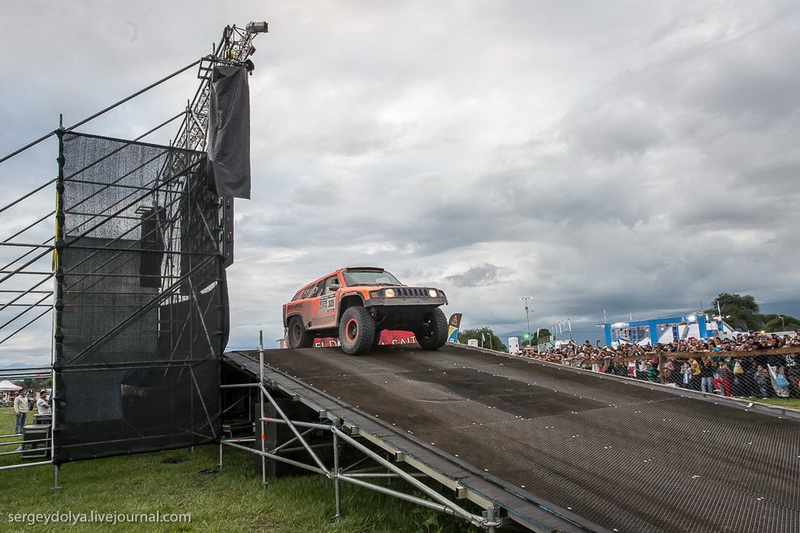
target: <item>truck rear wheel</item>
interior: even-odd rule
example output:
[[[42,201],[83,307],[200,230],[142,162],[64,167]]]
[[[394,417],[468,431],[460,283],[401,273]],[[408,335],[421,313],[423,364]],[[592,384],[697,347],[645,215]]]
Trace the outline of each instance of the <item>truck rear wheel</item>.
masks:
[[[351,306],[343,314],[340,323],[339,330],[339,334],[341,346],[344,352],[350,355],[356,355],[361,354],[367,351],[372,347],[375,334],[375,323],[370,313],[363,306]]]
[[[421,327],[416,328],[414,332],[418,343],[424,350],[436,350],[445,344],[447,340],[448,326],[448,322],[443,312],[440,308],[436,308],[424,316],[422,322]]]
[[[288,344],[291,349],[306,348],[313,346],[313,335],[306,330],[300,317],[296,316],[290,318],[288,325]]]

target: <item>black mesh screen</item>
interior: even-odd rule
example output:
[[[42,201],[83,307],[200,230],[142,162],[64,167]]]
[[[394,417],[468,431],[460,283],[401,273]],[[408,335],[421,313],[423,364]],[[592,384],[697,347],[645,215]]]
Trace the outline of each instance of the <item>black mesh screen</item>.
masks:
[[[227,303],[224,273],[218,244],[221,234],[218,198],[208,191],[204,153],[70,133],[63,135],[64,204],[63,243],[59,248],[63,294],[56,338],[55,459],[57,463],[86,458],[187,446],[216,440],[220,433],[219,358],[227,338]]]

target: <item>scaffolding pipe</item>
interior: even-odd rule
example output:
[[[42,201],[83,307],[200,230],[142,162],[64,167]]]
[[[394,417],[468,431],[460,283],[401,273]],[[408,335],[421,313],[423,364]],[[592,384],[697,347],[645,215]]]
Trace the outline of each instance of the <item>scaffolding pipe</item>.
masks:
[[[4,329],[7,326],[16,321],[29,312],[33,309],[40,307],[47,307],[48,311],[52,308],[52,304],[42,304],[42,302],[51,296],[48,294],[43,297],[33,304],[7,304],[7,306],[20,307],[26,307],[26,309],[15,316],[0,326],[0,330]]]
[[[343,475],[341,479],[349,483],[378,492],[428,508],[447,514],[464,519],[477,526],[482,527],[482,519],[469,513],[467,517],[462,514],[457,512],[448,505],[437,503],[378,485],[376,485]]]
[[[339,442],[337,434],[332,432],[333,440],[334,468],[333,473],[335,504],[335,512],[334,519],[338,521],[342,517],[340,489],[340,479],[342,476],[340,466],[340,457]]]
[[[258,386],[260,393],[261,412],[264,413],[265,399],[274,407],[280,418],[261,416],[259,420],[261,427],[261,449],[246,446],[240,443],[250,442],[255,445],[256,438],[238,439],[221,439],[220,444],[220,466],[222,462],[222,444],[260,455],[263,465],[265,460],[269,459],[297,467],[312,472],[325,475],[334,482],[335,508],[334,519],[338,520],[343,516],[341,506],[341,481],[379,492],[408,502],[463,519],[472,525],[492,532],[503,523],[497,519],[495,508],[485,509],[482,517],[470,512],[416,478],[425,476],[423,473],[408,473],[357,441],[334,425],[290,420],[266,388],[264,381],[263,333],[260,331],[259,346],[259,383],[222,385],[222,388],[247,388]],[[340,462],[340,450],[342,440],[390,472],[370,473],[343,473]],[[329,470],[320,460],[312,448],[324,447],[328,445],[310,445],[304,437],[313,430],[330,431],[332,435],[333,453],[333,467]],[[271,451],[265,451],[265,423],[286,424],[295,436]],[[363,480],[368,478],[389,479],[402,479],[434,501],[415,496]],[[281,456],[276,452],[301,451],[305,450],[318,466],[308,464]],[[296,441],[303,447],[285,448]],[[302,433],[297,429],[304,426],[307,430]],[[264,469],[262,465],[262,481],[264,474]]]
[[[0,208],[0,213],[21,202],[55,182],[56,182],[57,178],[53,178],[42,185],[31,191],[25,195]],[[47,137],[51,136],[54,133],[50,133]],[[0,161],[1,164],[5,159],[1,160]]]
[[[283,420],[269,417],[265,417],[264,420],[271,423],[288,425],[292,424],[298,427],[302,427],[318,429],[325,430],[330,430],[330,424],[316,423],[299,421],[295,421],[287,422]]]
[[[56,211],[51,211],[42,217],[26,226],[26,227],[18,231],[4,240],[2,244],[8,244],[13,238],[18,236],[40,223],[44,221],[54,214]]]
[[[296,461],[277,455],[241,445],[232,440],[221,440],[224,444],[250,452],[255,453],[264,457],[288,464],[313,472],[324,475],[327,477],[331,476],[330,472],[325,469],[321,469],[314,466]]]
[[[34,466],[38,466],[42,465],[53,464],[52,460],[48,460],[50,461],[45,461],[32,463],[28,463],[12,465],[0,466],[0,470],[7,470],[27,467]]]
[[[116,103],[111,105],[83,120],[67,128],[50,132],[9,154],[0,158],[0,164],[46,140],[55,134],[58,135],[60,131],[71,131],[85,124],[107,112],[129,101],[138,96],[201,63],[205,58],[201,58],[171,74],[132,94]],[[176,119],[172,118],[167,123]]]
[[[131,100],[136,97],[161,84],[195,66],[201,63],[206,58],[201,58],[190,64],[157,81],[146,87],[113,104],[83,120],[67,128],[66,131],[71,131],[85,124],[111,110]],[[0,161],[0,163],[5,160],[4,159]]]
[[[265,416],[265,408],[264,395],[259,393],[260,403],[260,431],[261,452],[266,453]],[[262,388],[264,380],[264,359],[263,336],[263,330],[259,330],[259,387]],[[266,459],[264,455],[261,456],[262,478],[262,484],[267,485],[267,470]]]
[[[346,473],[342,475],[351,478],[364,478],[362,479],[376,478],[380,479],[381,478],[400,478],[401,476],[395,473],[381,472],[374,473]],[[425,478],[430,477],[425,474],[421,473],[406,473],[408,475],[419,478]]]
[[[19,295],[2,306],[0,306],[0,311],[3,311],[7,306],[12,304],[18,301],[28,294],[35,292],[41,293],[45,293],[52,296],[54,291],[35,291],[33,290],[42,285],[49,280],[52,275],[50,275],[31,287],[25,291],[20,293]]]
[[[20,332],[29,326],[29,325],[38,320],[47,314],[51,312],[50,307],[43,312],[29,321],[18,329],[1,340],[0,339],[0,344],[2,344],[13,337]]]
[[[279,446],[271,450],[271,453],[276,453],[280,451],[299,451],[305,449],[301,447],[287,448],[292,444],[297,441],[298,441],[297,437],[293,437]],[[301,438],[309,434],[313,429],[309,429],[301,434]],[[312,448],[318,448],[323,446],[315,445],[308,445]]]
[[[60,367],[63,362],[63,345],[64,335],[62,327],[63,321],[64,293],[63,251],[65,246],[64,233],[65,214],[64,209],[64,166],[65,162],[64,147],[64,131],[61,126],[57,132],[59,150],[58,151],[58,170],[56,186],[56,213],[55,250],[53,260],[54,279],[53,326],[53,336],[51,342],[52,391],[50,400],[52,417],[51,422],[51,458],[55,459],[55,436],[59,428],[58,417],[58,390],[60,386],[60,375],[55,372],[55,368]],[[54,488],[59,488],[58,479],[59,470],[56,464],[54,475]]]
[[[474,520],[475,515],[455,504],[423,483],[395,466],[373,451],[359,443],[354,439],[335,427],[331,427],[331,431],[338,435],[346,442],[389,470],[394,472],[414,487],[445,506],[450,507],[456,515],[470,521]],[[477,525],[485,526],[481,520]]]
[[[326,472],[328,470],[319,458],[302,438],[296,427],[293,425],[287,416],[272,397],[263,385],[263,379],[259,386],[263,394],[267,398],[281,418],[286,421],[289,428],[300,441],[319,468]],[[263,368],[263,359],[262,361],[262,370]]]

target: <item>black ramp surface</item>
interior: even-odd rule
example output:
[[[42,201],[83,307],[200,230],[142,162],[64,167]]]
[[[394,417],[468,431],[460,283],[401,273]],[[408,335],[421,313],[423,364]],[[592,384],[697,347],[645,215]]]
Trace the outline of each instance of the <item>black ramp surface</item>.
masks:
[[[504,481],[513,491],[543,498],[612,531],[741,532],[800,532],[800,421],[706,401],[688,393],[678,394],[660,387],[524,360],[451,347],[434,352],[388,346],[361,357],[347,356],[337,349],[267,350],[266,363],[366,412]]]

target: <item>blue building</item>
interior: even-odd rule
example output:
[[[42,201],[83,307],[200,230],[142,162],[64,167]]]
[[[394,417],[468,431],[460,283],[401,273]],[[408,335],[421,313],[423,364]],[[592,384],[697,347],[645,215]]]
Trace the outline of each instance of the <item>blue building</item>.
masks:
[[[612,346],[620,343],[627,344],[647,344],[654,345],[658,343],[666,344],[672,342],[686,339],[690,337],[701,339],[706,339],[710,337],[729,337],[734,331],[718,317],[707,316],[703,313],[691,313],[684,316],[676,316],[625,322],[598,324],[604,328],[605,346]]]

